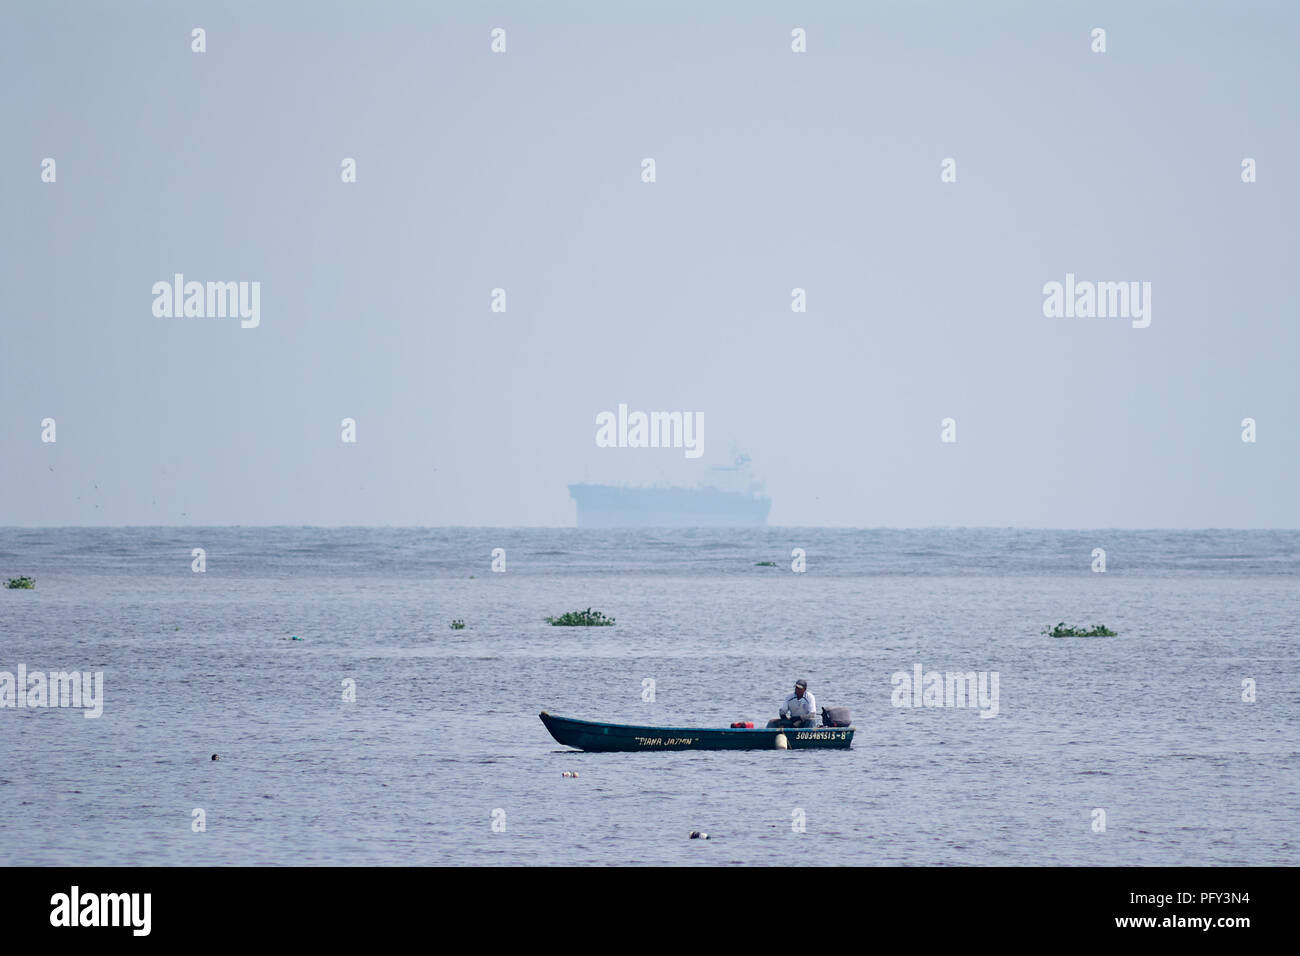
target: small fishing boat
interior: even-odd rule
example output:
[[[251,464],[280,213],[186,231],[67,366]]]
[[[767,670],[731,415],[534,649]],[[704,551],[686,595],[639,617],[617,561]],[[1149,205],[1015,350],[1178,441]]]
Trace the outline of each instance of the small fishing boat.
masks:
[[[758,750],[824,748],[847,749],[852,745],[854,727],[780,728],[676,728],[623,725],[580,720],[555,716],[543,711],[538,715],[555,740],[564,745],[587,751],[737,750]]]

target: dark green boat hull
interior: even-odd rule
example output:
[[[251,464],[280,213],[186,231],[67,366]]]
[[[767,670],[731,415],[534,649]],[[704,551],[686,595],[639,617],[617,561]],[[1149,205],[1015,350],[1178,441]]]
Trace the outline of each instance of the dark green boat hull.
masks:
[[[788,749],[848,749],[851,745],[855,728],[848,727],[800,729],[762,728],[747,729],[715,728],[667,728],[609,724],[558,717],[542,711],[540,718],[556,741],[564,745],[587,751],[746,750],[778,750],[777,736],[784,734]]]

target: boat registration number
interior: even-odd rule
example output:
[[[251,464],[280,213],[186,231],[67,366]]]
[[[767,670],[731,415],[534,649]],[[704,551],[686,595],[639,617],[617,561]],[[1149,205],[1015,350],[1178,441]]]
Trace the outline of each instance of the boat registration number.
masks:
[[[817,740],[843,740],[847,738],[847,731],[805,731],[795,733],[796,739]]]

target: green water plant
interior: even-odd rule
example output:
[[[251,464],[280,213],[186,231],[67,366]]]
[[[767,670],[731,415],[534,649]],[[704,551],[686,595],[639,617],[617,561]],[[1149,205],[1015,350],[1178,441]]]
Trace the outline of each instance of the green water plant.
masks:
[[[776,562],[770,561],[759,561],[761,562],[756,562],[755,566],[760,567],[777,567]]]
[[[450,628],[454,630],[460,630],[465,629],[466,625],[462,619],[453,619],[450,623]]]
[[[9,589],[34,589],[35,583],[33,578],[26,576],[20,576],[20,577],[8,579],[5,586]]]
[[[1063,622],[1059,622],[1055,627],[1045,628],[1043,633],[1056,638],[1067,637],[1102,637],[1117,636],[1117,632],[1109,629],[1103,625],[1094,625],[1092,629],[1087,629],[1068,626]]]
[[[568,612],[557,617],[545,617],[546,622],[553,626],[613,626],[616,619],[607,616],[599,611],[593,611],[590,607],[583,611]]]

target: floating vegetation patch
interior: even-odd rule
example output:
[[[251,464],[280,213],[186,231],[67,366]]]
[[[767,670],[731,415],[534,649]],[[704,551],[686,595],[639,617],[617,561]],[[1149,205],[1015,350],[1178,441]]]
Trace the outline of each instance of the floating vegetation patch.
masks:
[[[546,617],[546,622],[553,626],[612,626],[615,622],[614,618],[608,617],[598,610],[593,612],[590,607],[583,611],[568,612],[558,617]]]
[[[756,563],[755,566],[760,567],[775,567],[777,566],[776,562],[770,561],[762,561]]]
[[[34,589],[35,583],[33,578],[26,576],[20,576],[20,577],[8,579],[5,586],[10,589]]]
[[[1071,626],[1067,626],[1064,622],[1060,622],[1054,627],[1044,629],[1043,633],[1057,638],[1066,637],[1102,637],[1117,636],[1117,632],[1113,631],[1102,625],[1095,625],[1090,629],[1078,628]]]
[[[454,630],[461,630],[466,628],[465,622],[461,619],[453,619],[450,623],[450,628]]]

